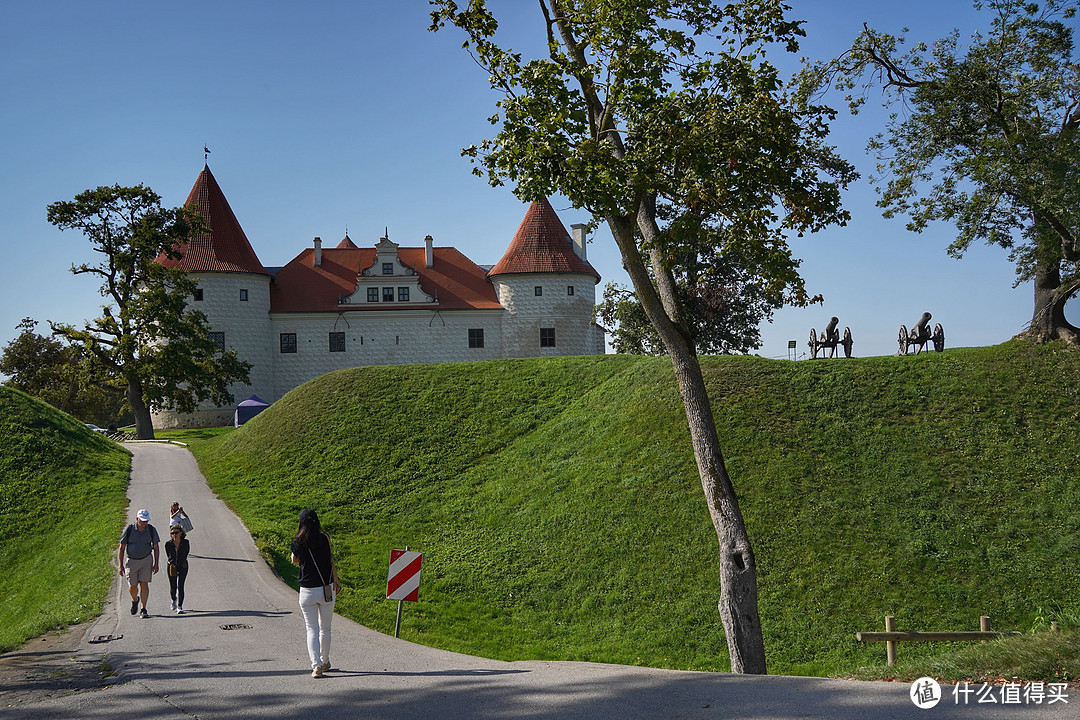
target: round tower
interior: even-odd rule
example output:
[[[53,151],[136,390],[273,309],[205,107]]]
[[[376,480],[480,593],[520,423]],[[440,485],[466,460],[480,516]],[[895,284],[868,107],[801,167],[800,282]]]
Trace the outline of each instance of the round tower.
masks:
[[[170,410],[155,410],[152,415],[155,428],[222,426],[231,422],[236,403],[255,395],[267,402],[274,401],[270,329],[270,274],[259,260],[208,166],[204,166],[184,205],[197,209],[211,231],[191,238],[181,249],[183,256],[179,261],[160,256],[157,262],[187,271],[198,287],[188,306],[205,314],[213,338],[226,350],[235,349],[239,357],[252,365],[249,375],[250,384],[234,384],[228,388],[234,397],[234,405],[219,407],[208,402],[201,404],[194,413],[185,414]]]
[[[506,313],[502,322],[502,357],[533,357],[563,355],[604,354],[603,330],[594,323],[595,287],[601,277],[587,261],[584,225],[574,225],[574,237],[569,234],[546,198],[531,205],[502,259],[487,274]]]

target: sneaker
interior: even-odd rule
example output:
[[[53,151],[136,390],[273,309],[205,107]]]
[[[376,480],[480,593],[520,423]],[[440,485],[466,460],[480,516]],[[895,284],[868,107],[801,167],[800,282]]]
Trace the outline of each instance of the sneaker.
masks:
[[[312,672],[312,678],[319,678],[323,677],[323,668],[321,665],[315,667]]]
[[[176,600],[171,600],[170,607],[170,609],[175,611],[177,608],[177,604]]]
[[[184,614],[184,612],[185,612],[183,608],[179,606],[177,606],[176,611],[177,614]]]
[[[131,615],[136,615],[138,612],[138,607],[139,601],[137,600],[133,600],[135,601],[132,601],[131,609],[130,611]]]
[[[331,665],[328,660],[327,662],[323,663],[321,667],[323,672],[327,672],[331,670]]]
[[[141,610],[141,617],[143,618],[147,618],[150,616],[149,615],[145,607],[144,606]]]

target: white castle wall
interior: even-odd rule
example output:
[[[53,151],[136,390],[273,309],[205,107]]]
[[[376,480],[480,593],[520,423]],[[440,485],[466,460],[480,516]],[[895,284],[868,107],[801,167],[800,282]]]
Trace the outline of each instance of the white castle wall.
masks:
[[[503,310],[454,310],[438,311],[437,310],[348,311],[337,314],[277,313],[270,318],[274,392],[268,400],[276,399],[300,384],[333,370],[370,365],[453,362],[496,359],[501,357]],[[345,352],[329,352],[331,332],[345,332]],[[296,333],[296,353],[281,353],[281,333]],[[484,348],[469,348],[469,329],[484,329]]]
[[[594,320],[595,290],[596,280],[593,276],[581,274],[509,274],[496,276],[491,279],[500,303],[507,312],[503,322],[503,358],[598,354]],[[540,347],[540,328],[555,328],[556,347]],[[536,296],[536,286],[542,287],[542,295]],[[572,295],[567,291],[571,286],[574,290]]]
[[[226,347],[236,349],[240,358],[251,363],[250,384],[229,387],[237,402],[255,394],[270,403],[304,382],[334,370],[367,365],[454,362],[495,359],[594,354],[604,354],[604,332],[593,323],[596,278],[587,274],[522,274],[497,276],[491,279],[503,309],[481,310],[346,310],[339,313],[269,313],[269,277],[242,273],[197,273],[192,275],[203,292],[203,301],[191,303],[206,315],[212,332],[224,332]],[[232,422],[233,408],[217,408],[206,402],[192,415],[155,411],[153,418],[155,428],[220,426]],[[281,333],[296,333],[296,353],[281,353]],[[540,347],[540,328],[555,328],[556,347]],[[345,333],[345,352],[329,352],[331,332]],[[469,348],[469,330],[476,328],[484,329],[484,348]],[[535,295],[535,286],[543,287],[542,296]],[[241,290],[247,290],[247,300],[241,300]]]
[[[189,307],[200,311],[206,315],[211,332],[224,332],[226,349],[235,349],[241,359],[251,363],[250,384],[232,384],[229,389],[237,403],[254,394],[269,402],[273,397],[273,370],[269,351],[270,341],[269,296],[270,280],[268,276],[245,273],[192,273],[191,277],[202,291],[202,301],[190,301]],[[194,414],[185,415],[169,411],[151,413],[155,428],[220,426],[232,421],[233,408],[219,408],[208,402],[201,404]],[[241,300],[241,291],[246,291],[247,300]]]

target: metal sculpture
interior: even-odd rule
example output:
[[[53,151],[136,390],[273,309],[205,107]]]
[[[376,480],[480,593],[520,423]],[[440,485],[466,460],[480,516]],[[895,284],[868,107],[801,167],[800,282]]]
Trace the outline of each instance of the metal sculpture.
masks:
[[[815,329],[811,327],[809,343],[812,358],[816,359],[820,351],[825,358],[824,350],[829,350],[828,358],[835,357],[837,345],[842,346],[846,357],[850,358],[853,344],[850,328],[845,327],[842,340],[836,328],[838,324],[838,318],[834,316],[819,337]]]
[[[943,352],[945,345],[945,334],[940,323],[935,323],[932,333],[928,326],[929,322],[932,317],[930,312],[925,312],[909,333],[905,325],[900,326],[898,337],[899,350],[897,354],[903,356],[909,354],[911,348],[915,347],[915,354],[919,354],[924,348],[928,342],[932,342],[935,352]]]

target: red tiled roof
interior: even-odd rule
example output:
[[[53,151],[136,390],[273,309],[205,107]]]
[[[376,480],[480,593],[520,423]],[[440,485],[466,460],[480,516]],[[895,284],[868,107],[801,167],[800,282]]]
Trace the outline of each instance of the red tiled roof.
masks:
[[[599,281],[600,276],[590,264],[581,260],[574,251],[570,237],[562,223],[546,198],[531,204],[507,250],[500,261],[487,273],[489,277],[502,274],[523,273],[576,273],[592,275]]]
[[[177,267],[190,272],[238,272],[270,275],[258,258],[208,166],[204,166],[185,202],[185,206],[196,208],[201,214],[212,232],[195,236],[180,247],[184,257],[178,261],[162,255],[157,258],[158,262],[167,267]]]
[[[501,309],[493,288],[482,269],[453,247],[434,247],[433,252],[433,268],[425,268],[425,247],[398,247],[398,256],[401,262],[418,272],[421,289],[438,297],[438,304],[422,303],[365,303],[366,297],[354,298],[354,304],[339,307],[337,299],[354,293],[358,272],[371,266],[377,260],[375,247],[361,249],[355,248],[323,249],[320,267],[314,267],[314,249],[309,247],[277,272],[270,292],[271,312],[322,312],[346,309],[353,311],[405,309]]]
[[[351,240],[347,234],[346,234],[336,247],[336,249],[358,249],[358,246]]]

